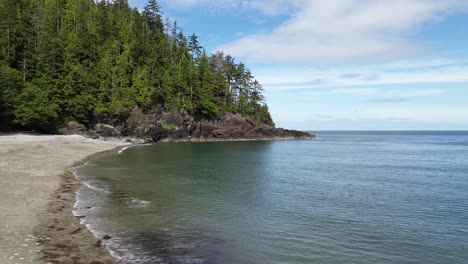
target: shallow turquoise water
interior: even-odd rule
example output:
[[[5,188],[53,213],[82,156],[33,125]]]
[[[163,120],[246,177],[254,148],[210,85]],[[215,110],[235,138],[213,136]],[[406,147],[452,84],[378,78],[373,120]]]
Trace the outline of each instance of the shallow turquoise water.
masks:
[[[109,245],[116,255],[129,263],[337,263],[422,263],[468,263],[468,132],[318,132],[318,140],[302,141],[200,143],[163,143],[150,146],[131,148],[122,153],[80,168],[77,174],[88,186],[79,190],[77,207],[80,213],[86,213],[85,223],[99,235],[108,234],[112,235]]]

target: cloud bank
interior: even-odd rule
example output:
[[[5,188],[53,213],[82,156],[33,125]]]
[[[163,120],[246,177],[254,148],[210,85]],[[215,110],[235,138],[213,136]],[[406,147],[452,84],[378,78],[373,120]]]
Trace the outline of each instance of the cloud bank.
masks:
[[[292,17],[268,34],[251,34],[221,46],[217,49],[252,62],[269,63],[329,64],[344,63],[354,64],[365,63],[378,63],[406,57],[418,53],[424,49],[420,44],[412,40],[408,35],[419,26],[429,22],[437,21],[453,13],[467,10],[468,2],[463,0],[363,0],[309,0],[287,1],[280,0],[270,1],[246,1],[224,0],[224,4],[237,4],[247,2],[244,5],[270,15],[280,14],[281,6],[289,10],[294,10]],[[177,0],[189,4],[198,4],[209,1]]]

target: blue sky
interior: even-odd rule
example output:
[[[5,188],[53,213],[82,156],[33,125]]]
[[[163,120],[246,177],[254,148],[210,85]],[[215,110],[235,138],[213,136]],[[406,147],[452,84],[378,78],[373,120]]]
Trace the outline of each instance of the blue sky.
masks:
[[[268,104],[277,126],[308,130],[468,130],[468,1],[463,0],[244,0],[159,0],[165,16],[175,19],[186,35],[197,34],[208,52],[223,51],[246,63],[257,78],[264,86]],[[141,8],[146,4],[146,0],[129,0],[131,5]]]

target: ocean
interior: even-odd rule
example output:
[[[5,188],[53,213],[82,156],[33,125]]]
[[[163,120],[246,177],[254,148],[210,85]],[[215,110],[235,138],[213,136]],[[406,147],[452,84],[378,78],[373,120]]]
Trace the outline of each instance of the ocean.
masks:
[[[312,132],[318,136],[316,140],[244,142],[178,143],[160,143],[129,148],[121,153],[91,163],[77,169],[76,176],[85,183],[77,194],[76,213],[87,215],[82,221],[98,236],[107,234],[112,237],[107,244],[114,255],[126,263],[188,263],[319,264],[359,263],[468,264],[468,132]]]

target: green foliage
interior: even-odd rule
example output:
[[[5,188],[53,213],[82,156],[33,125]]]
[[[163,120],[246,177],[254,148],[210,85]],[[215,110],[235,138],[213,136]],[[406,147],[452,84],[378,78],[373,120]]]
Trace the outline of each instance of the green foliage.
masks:
[[[0,62],[0,103],[6,107],[14,107],[15,103],[17,100],[17,94],[22,88],[23,83],[22,82],[22,77],[21,72],[15,69],[9,67],[3,63]]]
[[[22,77],[20,72],[7,66],[3,63],[0,62],[0,130],[4,130],[11,127],[11,113],[7,110],[14,107],[17,100],[17,94],[22,88]]]
[[[65,122],[73,120],[89,126],[99,121],[118,122],[125,120],[135,105],[144,111],[163,109],[184,111],[199,119],[213,119],[227,112],[236,112],[250,117],[260,124],[273,124],[262,94],[262,88],[243,63],[235,63],[233,58],[222,53],[207,55],[200,43],[196,34],[186,37],[175,21],[168,19],[163,23],[162,12],[157,0],[150,0],[142,12],[129,7],[126,0],[105,1],[83,0],[0,0],[0,115],[4,112],[13,113],[15,122],[19,127],[53,133]]]
[[[51,103],[49,91],[54,89],[46,82],[35,81],[37,82],[27,84],[21,92],[17,101],[18,103],[14,109],[15,122],[25,127],[34,127],[43,132],[54,130],[58,120],[58,105],[52,102]]]
[[[202,117],[207,118],[215,117],[219,115],[219,109],[217,105],[213,102],[207,99],[202,99],[202,101],[200,103],[200,112],[202,116]]]

